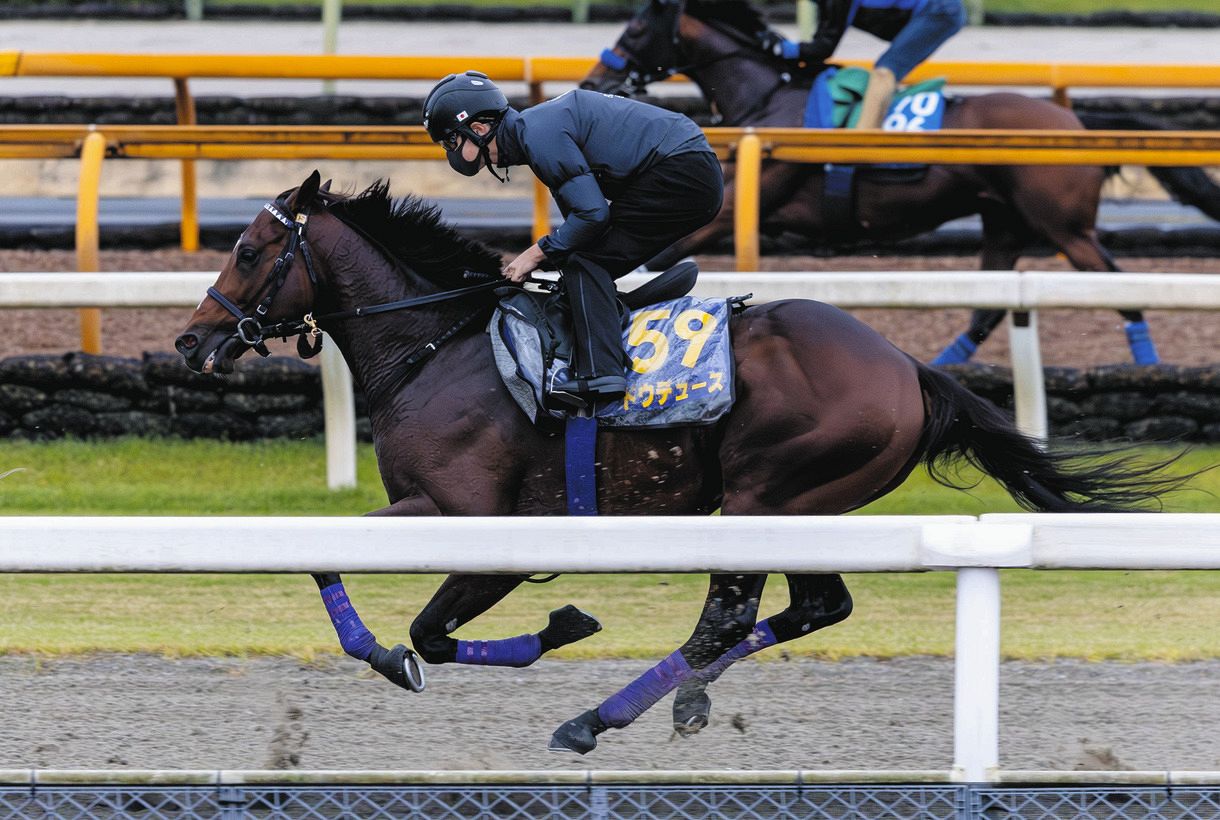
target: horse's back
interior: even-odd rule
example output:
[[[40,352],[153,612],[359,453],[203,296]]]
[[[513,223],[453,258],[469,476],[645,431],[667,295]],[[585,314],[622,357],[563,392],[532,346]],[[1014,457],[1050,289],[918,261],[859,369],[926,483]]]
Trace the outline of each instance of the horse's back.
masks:
[[[726,483],[726,513],[829,514],[850,509],[874,497],[909,468],[923,428],[924,406],[914,361],[865,324],[835,307],[810,300],[788,300],[752,307],[734,319],[737,401],[725,426],[720,455]]]
[[[995,92],[957,99],[947,110],[944,121],[944,129],[999,129],[1010,130],[1033,129],[1064,130],[1083,130],[1084,126],[1076,115],[1069,109],[1044,100],[1037,99],[1013,92]]]

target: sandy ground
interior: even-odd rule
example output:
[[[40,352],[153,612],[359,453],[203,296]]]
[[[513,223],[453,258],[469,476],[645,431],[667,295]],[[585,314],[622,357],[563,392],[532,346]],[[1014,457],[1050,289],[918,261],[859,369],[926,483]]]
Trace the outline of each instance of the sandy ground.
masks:
[[[695,738],[682,739],[671,731],[669,697],[627,729],[602,735],[598,749],[585,757],[547,752],[549,735],[563,721],[595,705],[648,666],[643,661],[543,662],[524,670],[447,666],[429,668],[428,690],[410,694],[368,674],[364,665],[346,658],[306,666],[288,659],[163,659],[146,656],[106,656],[75,660],[0,659],[0,702],[11,705],[0,728],[0,768],[571,769],[845,769],[948,769],[953,759],[952,660],[920,657],[891,660],[743,662],[713,686],[713,723]],[[1000,763],[1005,769],[1220,770],[1220,661],[1187,664],[1005,663],[1001,673]]]
[[[1081,367],[1130,361],[1119,315],[1111,310],[1049,311],[1039,316],[1044,365]],[[914,356],[928,361],[969,324],[969,310],[902,311],[898,310],[858,310],[854,313]],[[138,357],[145,351],[172,351],[173,338],[186,326],[192,310],[108,310],[103,311],[103,343],[106,354]],[[1204,312],[1152,312],[1147,315],[1163,360],[1173,364],[1196,365],[1220,362],[1220,314]],[[25,353],[63,352],[80,349],[78,313],[73,310],[4,310],[5,333],[0,334],[0,358]],[[760,267],[765,270],[976,270],[974,257],[871,257],[849,256],[829,258],[788,256],[763,258]],[[207,250],[189,255],[176,250],[144,251],[111,251],[101,252],[102,271],[219,271],[228,253]],[[75,256],[68,251],[0,250],[0,272],[75,270]],[[1158,259],[1127,257],[1118,259],[1125,271],[1220,273],[1220,259],[1182,258]],[[980,350],[977,361],[1008,364],[1007,332],[1002,325]],[[704,256],[699,261],[705,270],[732,270],[734,260],[726,256]],[[1029,269],[1068,269],[1065,262],[1052,258],[1022,260]]]

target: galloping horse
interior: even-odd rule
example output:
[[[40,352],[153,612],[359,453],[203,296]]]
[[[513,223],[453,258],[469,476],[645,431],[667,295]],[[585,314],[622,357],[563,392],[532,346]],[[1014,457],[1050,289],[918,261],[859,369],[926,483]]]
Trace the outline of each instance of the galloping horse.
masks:
[[[331,194],[316,173],[268,205],[239,238],[229,260],[175,344],[190,368],[203,373],[231,373],[235,359],[251,348],[265,352],[265,339],[296,335],[303,356],[317,351],[310,332],[321,326],[339,348],[366,395],[380,474],[391,504],[373,515],[560,515],[566,511],[563,436],[534,426],[501,383],[486,328],[500,286],[500,257],[441,224],[436,209],[415,199],[393,200],[380,182],[354,198]],[[917,362],[856,319],[824,303],[793,299],[748,307],[729,323],[736,373],[736,404],[716,425],[630,431],[603,429],[597,444],[597,506],[604,514],[751,515],[832,515],[858,508],[896,488],[920,462],[942,483],[954,486],[943,470],[962,460],[981,466],[1029,509],[1059,511],[1116,510],[1147,502],[1182,482],[1119,461],[1081,463],[1061,453],[1047,452],[1018,433],[1002,413],[943,373]],[[706,724],[708,703],[703,687],[740,656],[836,623],[851,612],[851,599],[840,575],[789,575],[790,605],[762,622],[756,614],[766,575],[713,574],[701,618],[688,641],[654,670],[553,734],[551,748],[587,752],[607,727],[624,727],[672,688],[685,685],[675,705],[677,726],[688,732]],[[521,575],[451,575],[409,628],[413,645],[425,662],[526,666],[548,650],[591,635],[600,625],[572,606],[555,611],[542,632],[498,640],[458,641],[449,636],[527,580]],[[419,661],[402,645],[387,649],[362,625],[337,574],[315,575],[343,648],[404,688],[422,689]],[[471,285],[468,270],[496,280]]]
[[[916,181],[896,182],[891,176],[856,175],[854,214],[845,214],[825,197],[826,172],[821,165],[765,162],[760,177],[760,213],[764,229],[789,230],[838,247],[869,239],[896,239],[927,232],[952,219],[979,213],[983,229],[981,267],[985,270],[1012,270],[1024,249],[1038,239],[1061,251],[1078,270],[1117,271],[1118,265],[1097,239],[1096,218],[1105,168],[1074,166],[937,165]],[[648,84],[680,72],[695,81],[727,126],[801,127],[810,91],[810,78],[790,79],[791,65],[760,49],[757,34],[767,27],[754,9],[743,0],[649,0],[580,86],[608,93],[639,93]],[[942,121],[945,129],[1083,129],[1081,121],[1067,108],[1011,93],[992,93],[949,102]],[[647,264],[659,271],[733,233],[733,197],[729,191],[719,217]],[[1192,193],[1181,191],[1183,197],[1220,219],[1220,195],[1199,169],[1157,169],[1162,183],[1190,185]],[[936,363],[965,362],[1005,316],[1002,310],[977,310],[969,327]],[[1157,357],[1140,310],[1124,310],[1128,337],[1136,363],[1155,364]]]

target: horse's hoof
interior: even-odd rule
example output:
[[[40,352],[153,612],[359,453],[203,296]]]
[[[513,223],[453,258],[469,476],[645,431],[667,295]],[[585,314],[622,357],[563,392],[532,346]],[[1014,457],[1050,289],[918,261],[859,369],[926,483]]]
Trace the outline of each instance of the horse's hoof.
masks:
[[[548,747],[549,751],[564,752],[573,752],[583,755],[593,750],[597,746],[596,736],[605,731],[607,727],[598,716],[596,710],[590,710],[577,717],[562,724],[553,734]]]
[[[680,686],[675,696],[673,707],[673,723],[675,731],[682,737],[692,736],[708,725],[711,705],[710,697],[706,693],[706,683],[699,681],[692,681]]]
[[[369,660],[370,665],[392,683],[411,692],[422,692],[427,685],[423,668],[417,653],[399,643],[387,651],[376,646]]]
[[[570,604],[550,612],[548,626],[541,631],[540,636],[545,650],[555,649],[581,640],[601,631],[602,627],[597,619]]]

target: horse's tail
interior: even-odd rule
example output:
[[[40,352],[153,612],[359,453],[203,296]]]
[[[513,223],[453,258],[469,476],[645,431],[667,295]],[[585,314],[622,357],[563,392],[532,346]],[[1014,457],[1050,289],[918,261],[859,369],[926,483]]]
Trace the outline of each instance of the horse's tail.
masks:
[[[1199,167],[1187,167],[1149,166],[1149,171],[1178,202],[1195,207],[1213,219],[1220,220],[1220,187]],[[1077,115],[1086,128],[1093,130],[1168,130],[1167,126],[1153,117],[1129,112],[1078,112]]]
[[[1022,434],[999,407],[967,390],[948,374],[917,362],[919,381],[929,407],[922,442],[922,460],[932,478],[943,485],[960,489],[970,487],[957,476],[956,468],[964,460],[999,482],[1024,509],[1047,512],[1117,512],[1151,508],[1159,510],[1160,495],[1179,489],[1195,476],[1165,476],[1161,471],[1177,458],[1154,463],[1138,463],[1132,458],[1097,449],[1067,453],[1042,449],[1036,441]]]

